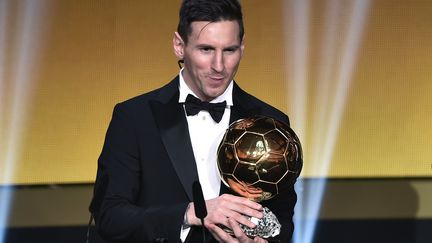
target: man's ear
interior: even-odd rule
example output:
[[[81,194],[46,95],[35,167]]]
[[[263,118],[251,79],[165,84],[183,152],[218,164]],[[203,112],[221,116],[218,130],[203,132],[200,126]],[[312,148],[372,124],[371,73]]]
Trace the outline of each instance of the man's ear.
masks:
[[[241,54],[242,58],[244,54],[245,42],[245,35],[243,35],[243,36],[240,47]]]
[[[173,47],[175,55],[179,60],[183,60],[184,54],[184,50],[185,46],[184,42],[178,32],[176,32],[174,33],[173,42]]]

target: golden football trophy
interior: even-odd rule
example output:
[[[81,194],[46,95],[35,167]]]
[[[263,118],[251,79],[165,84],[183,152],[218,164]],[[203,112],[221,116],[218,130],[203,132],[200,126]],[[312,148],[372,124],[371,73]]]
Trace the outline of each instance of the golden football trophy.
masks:
[[[302,150],[300,142],[293,130],[286,124],[273,118],[260,116],[236,121],[229,126],[218,148],[218,156],[217,163],[220,176],[223,183],[238,195],[249,199],[258,202],[266,200],[270,200],[275,196],[284,192],[284,190],[293,186],[301,171],[303,163]],[[274,237],[280,233],[281,226],[277,218],[266,206],[263,210],[264,216],[262,219],[250,218],[257,226],[253,229],[241,224],[242,230],[250,237],[258,236],[264,238]]]

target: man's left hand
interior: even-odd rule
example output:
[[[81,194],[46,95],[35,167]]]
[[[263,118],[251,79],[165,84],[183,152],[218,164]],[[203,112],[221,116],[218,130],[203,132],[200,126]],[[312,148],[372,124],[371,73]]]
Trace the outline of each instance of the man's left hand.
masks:
[[[254,237],[256,238],[252,239],[245,235],[239,225],[235,220],[230,218],[228,221],[234,234],[234,237],[232,236],[216,225],[214,224],[207,225],[208,229],[217,241],[223,243],[267,243],[268,241],[263,239],[259,237]]]

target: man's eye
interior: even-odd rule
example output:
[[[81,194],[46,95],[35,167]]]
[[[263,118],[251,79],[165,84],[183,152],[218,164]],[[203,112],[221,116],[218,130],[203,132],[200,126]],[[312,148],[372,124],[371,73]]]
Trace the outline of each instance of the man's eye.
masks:
[[[232,53],[236,52],[237,49],[233,48],[231,49],[226,49],[225,52],[228,53]]]
[[[204,53],[209,52],[211,51],[211,48],[201,48],[201,50],[200,48],[201,52],[206,52]]]

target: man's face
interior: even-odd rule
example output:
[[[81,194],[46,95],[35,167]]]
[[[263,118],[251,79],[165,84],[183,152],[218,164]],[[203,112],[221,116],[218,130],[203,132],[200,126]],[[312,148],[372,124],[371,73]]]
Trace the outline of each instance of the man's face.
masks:
[[[174,47],[177,57],[184,60],[184,67],[183,76],[188,87],[202,100],[210,101],[223,93],[235,75],[243,53],[244,45],[242,41],[239,37],[239,26],[237,21],[226,21],[214,22],[198,21],[191,24],[192,31],[188,38],[188,43],[185,45],[177,33],[174,38]]]

